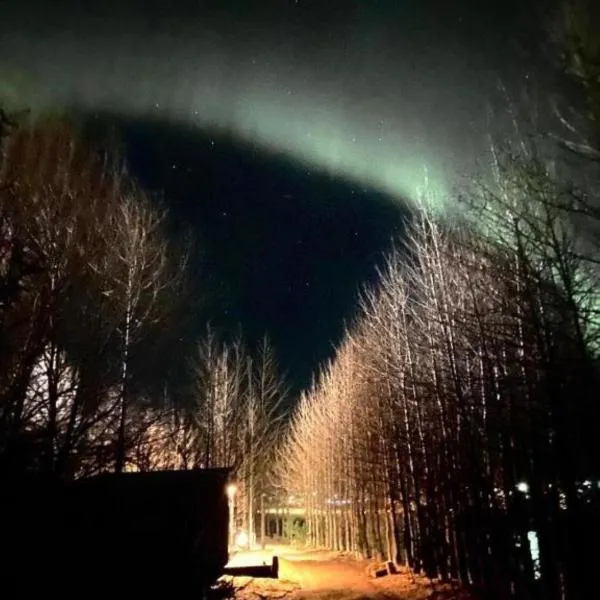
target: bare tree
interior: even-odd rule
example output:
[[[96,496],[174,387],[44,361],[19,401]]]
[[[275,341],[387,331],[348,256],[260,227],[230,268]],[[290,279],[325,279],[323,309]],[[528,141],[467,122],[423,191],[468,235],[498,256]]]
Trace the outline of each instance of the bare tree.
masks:
[[[0,420],[2,424],[0,455],[6,467],[43,469],[66,477],[109,468],[109,453],[122,455],[128,402],[129,360],[132,347],[149,333],[160,315],[164,316],[168,298],[160,295],[181,271],[168,268],[166,244],[159,228],[161,218],[124,173],[112,169],[101,155],[85,147],[65,122],[47,121],[20,126],[5,139],[0,173],[2,234],[2,304],[0,310],[2,357],[0,364]],[[119,341],[119,369],[114,361],[116,337]]]
[[[121,340],[120,365],[119,416],[115,456],[115,469],[118,473],[124,469],[126,462],[126,429],[129,398],[130,363],[132,347],[140,341],[145,328],[159,318],[161,296],[172,282],[168,268],[166,242],[161,227],[165,217],[152,208],[149,201],[140,190],[134,187],[130,189],[119,190],[115,209],[109,213],[102,228],[106,250],[98,263],[91,266],[104,285],[102,293],[112,299],[119,325],[118,329]]]
[[[260,501],[261,511],[260,540],[264,544],[266,522],[264,510],[264,497],[268,494],[271,487],[270,474],[280,433],[280,425],[283,414],[281,407],[287,395],[287,388],[283,378],[279,373],[273,348],[266,335],[260,344],[254,359],[247,362],[248,385],[246,391],[244,413],[246,417],[244,424],[245,433],[244,456],[240,471],[244,473],[247,505],[248,529],[252,541],[255,533],[254,517],[257,511],[256,501]]]

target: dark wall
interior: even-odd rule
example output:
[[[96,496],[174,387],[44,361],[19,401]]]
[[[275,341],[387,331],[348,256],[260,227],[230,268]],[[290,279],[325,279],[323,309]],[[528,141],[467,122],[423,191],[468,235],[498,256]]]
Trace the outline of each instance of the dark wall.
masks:
[[[0,504],[4,518],[1,546],[5,586],[11,579],[35,587],[42,584],[55,591],[74,592],[84,586],[87,591],[99,587],[106,589],[151,589],[156,587],[174,589],[208,585],[220,575],[227,560],[228,509],[225,488],[228,475],[227,470],[110,474],[69,483],[38,479],[4,485],[0,495]]]

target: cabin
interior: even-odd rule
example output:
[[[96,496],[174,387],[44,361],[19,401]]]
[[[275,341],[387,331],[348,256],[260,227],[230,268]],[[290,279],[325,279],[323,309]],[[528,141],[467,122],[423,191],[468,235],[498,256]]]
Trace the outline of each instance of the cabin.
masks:
[[[39,477],[2,483],[0,489],[0,508],[2,515],[0,538],[0,553],[3,557],[2,578],[6,585],[10,579],[23,591],[33,585],[43,585],[46,591],[75,592],[87,594],[100,588],[107,590],[206,589],[221,575],[228,558],[228,503],[225,489],[229,476],[228,469],[139,472],[101,475],[69,482]]]

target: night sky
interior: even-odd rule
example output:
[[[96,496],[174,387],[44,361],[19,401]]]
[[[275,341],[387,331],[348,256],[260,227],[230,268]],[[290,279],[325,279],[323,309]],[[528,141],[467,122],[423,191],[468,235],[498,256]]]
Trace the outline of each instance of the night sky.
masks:
[[[540,75],[541,22],[530,1],[351,0],[141,1],[67,2],[6,0],[0,3],[0,96],[6,105],[79,112],[88,122],[117,131],[132,171],[149,189],[162,195],[175,220],[194,231],[201,249],[194,257],[195,293],[203,298],[200,320],[209,318],[228,332],[241,326],[251,340],[268,332],[296,390],[307,383],[317,364],[329,355],[353,312],[359,287],[374,277],[375,267],[393,237],[402,235],[403,223],[426,178],[440,196],[476,170],[491,131],[497,134],[502,120],[490,121],[490,106],[497,105],[499,80],[515,95],[533,80],[543,90],[548,78]],[[452,203],[444,203],[444,214],[452,218]]]

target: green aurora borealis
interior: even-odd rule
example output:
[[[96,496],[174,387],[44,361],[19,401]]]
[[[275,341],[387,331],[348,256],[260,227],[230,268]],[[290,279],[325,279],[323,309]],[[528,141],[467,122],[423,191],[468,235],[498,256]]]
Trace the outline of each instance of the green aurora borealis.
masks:
[[[490,131],[489,108],[501,79],[511,89],[520,88],[530,67],[515,47],[513,33],[528,37],[516,22],[524,3],[514,0],[485,3],[474,0],[225,0],[106,0],[92,4],[78,0],[4,0],[0,14],[0,98],[9,108],[30,108],[35,113],[58,112],[117,125],[117,137],[129,145],[126,159],[146,187],[164,197],[171,211],[195,232],[205,252],[194,266],[195,294],[205,302],[208,317],[233,333],[239,327],[253,340],[268,332],[297,390],[308,384],[316,366],[329,358],[356,306],[356,294],[372,277],[392,239],[401,235],[407,201],[425,198],[452,217],[456,208],[451,192],[463,176],[470,177],[486,155]]]
[[[451,8],[441,2],[389,1],[375,2],[343,1],[324,6],[324,2],[235,2],[227,9],[215,2],[180,2],[171,10],[158,1],[144,3],[143,12],[135,2],[103,3],[86,9],[70,2],[68,13],[31,1],[9,2],[0,30],[0,80],[21,89],[20,102],[30,106],[79,106],[91,111],[107,110],[195,124],[207,130],[224,130],[241,139],[300,160],[309,168],[348,178],[402,198],[416,198],[426,167],[430,181],[441,198],[453,179],[472,170],[475,159],[485,144],[486,92],[491,90],[500,71],[488,68],[497,43],[506,32],[494,11],[476,13],[468,0]],[[472,36],[486,40],[475,53]]]

